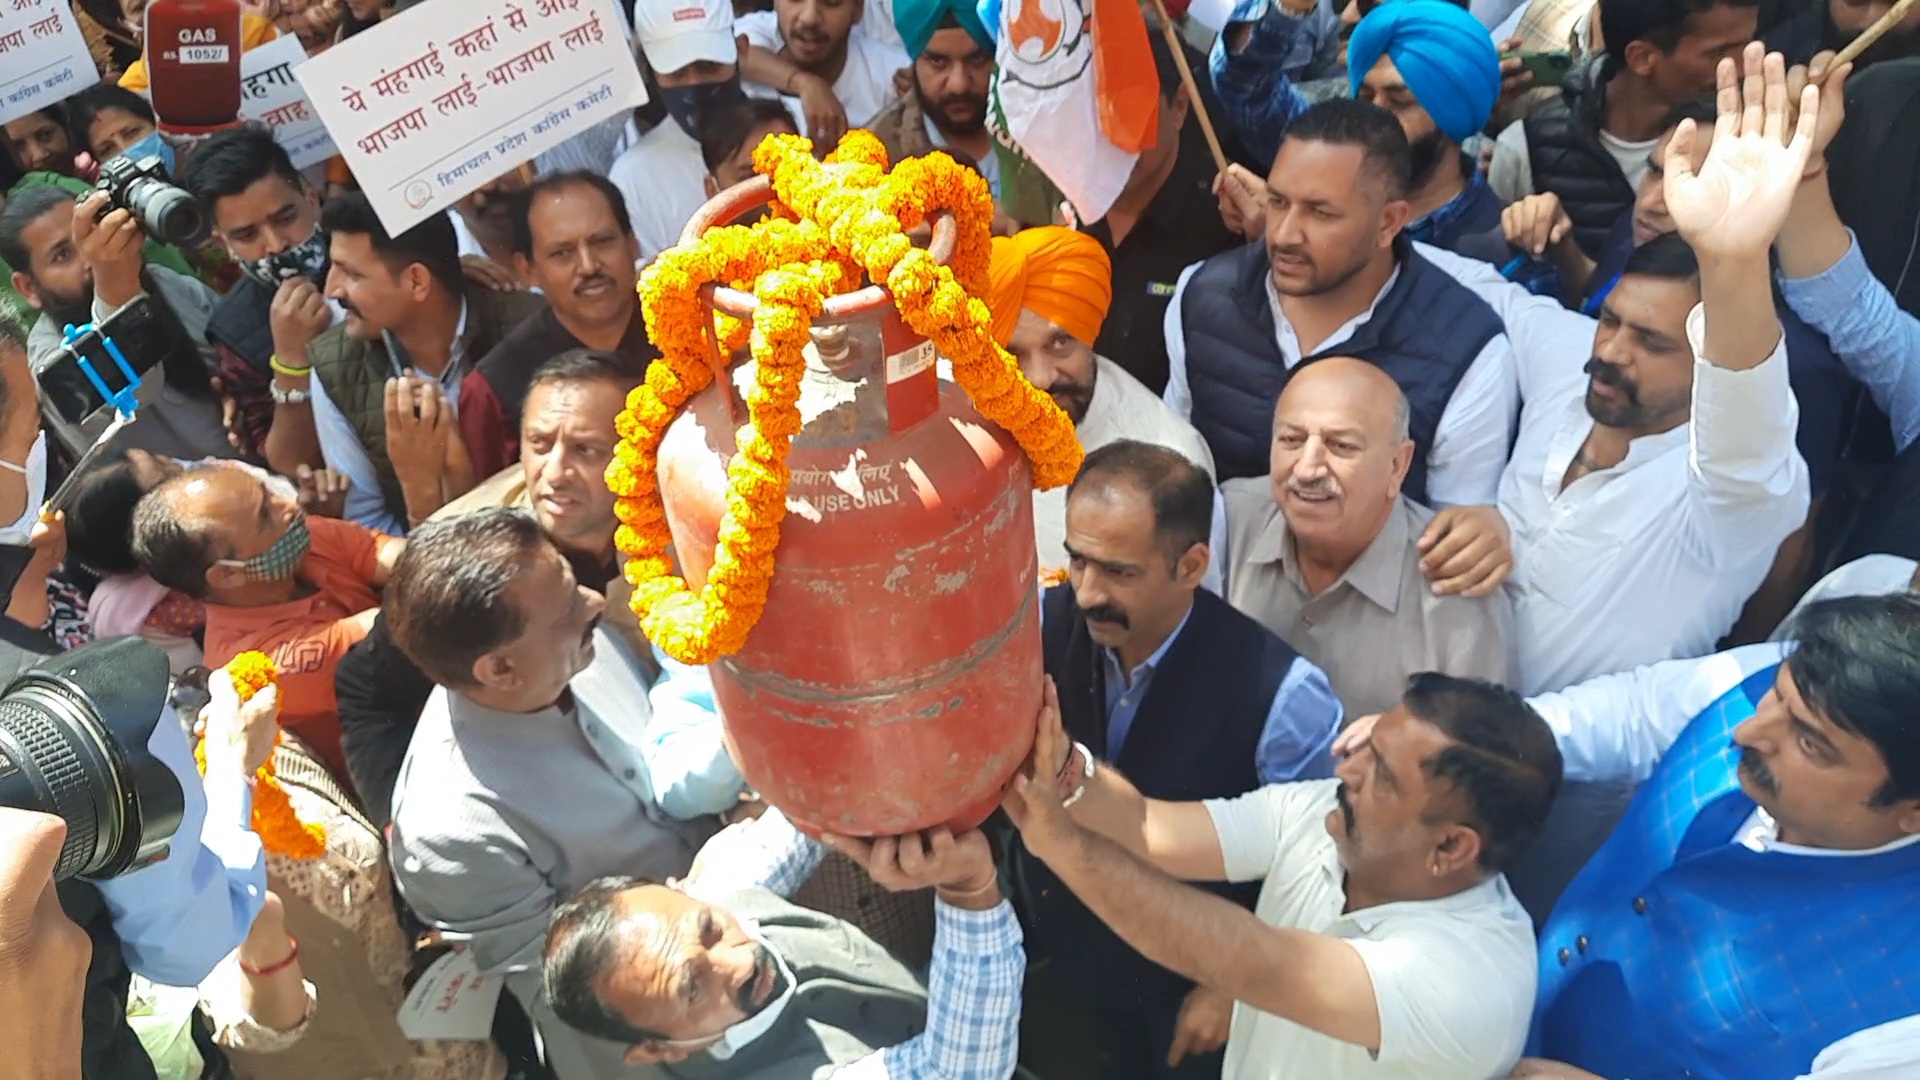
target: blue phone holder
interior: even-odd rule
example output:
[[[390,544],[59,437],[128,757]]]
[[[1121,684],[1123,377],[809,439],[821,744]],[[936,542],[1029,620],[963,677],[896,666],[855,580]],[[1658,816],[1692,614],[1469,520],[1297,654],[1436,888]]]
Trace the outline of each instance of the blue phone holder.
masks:
[[[113,338],[100,330],[96,324],[89,323],[81,326],[68,325],[65,329],[63,343],[74,357],[78,367],[101,398],[112,405],[122,419],[132,420],[139,405],[135,393],[140,380]],[[107,354],[113,361],[124,381],[123,387],[119,391],[110,390],[91,361],[77,347],[78,343],[90,334],[97,336]]]

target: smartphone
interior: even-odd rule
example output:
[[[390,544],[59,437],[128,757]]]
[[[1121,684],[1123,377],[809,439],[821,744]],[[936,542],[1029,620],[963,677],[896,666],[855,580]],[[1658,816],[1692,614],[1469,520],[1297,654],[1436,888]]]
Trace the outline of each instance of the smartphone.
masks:
[[[1523,69],[1532,74],[1532,87],[1559,87],[1564,83],[1573,66],[1573,58],[1569,52],[1532,52],[1522,51],[1508,55],[1521,60]]]

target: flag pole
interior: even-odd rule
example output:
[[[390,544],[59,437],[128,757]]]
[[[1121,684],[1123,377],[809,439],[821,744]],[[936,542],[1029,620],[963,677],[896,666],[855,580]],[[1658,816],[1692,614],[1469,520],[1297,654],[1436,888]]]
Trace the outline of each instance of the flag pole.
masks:
[[[1163,0],[1152,0],[1158,19],[1159,25],[1188,96],[1189,106],[1199,121],[1219,174],[1224,177],[1228,171],[1229,163],[1205,106],[1193,73],[1186,59],[1183,47]],[[1915,0],[1903,0],[1909,6]]]
[[[1825,70],[1831,71],[1843,64],[1852,62],[1895,25],[1904,19],[1917,0],[1899,0],[1873,24],[1836,56]]]

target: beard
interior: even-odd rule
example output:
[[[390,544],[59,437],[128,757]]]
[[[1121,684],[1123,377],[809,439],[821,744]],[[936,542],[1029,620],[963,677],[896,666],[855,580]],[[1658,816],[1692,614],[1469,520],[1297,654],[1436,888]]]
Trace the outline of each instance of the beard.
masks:
[[[1076,427],[1083,423],[1089,411],[1094,391],[1093,386],[1056,381],[1049,389],[1048,393],[1057,405],[1065,412]]]
[[[1621,372],[1619,368],[1593,357],[1583,369],[1591,381],[1585,403],[1588,413],[1597,423],[1614,428],[1632,428],[1644,426],[1649,418],[1649,411],[1640,400],[1637,385]],[[1619,401],[1605,401],[1595,397],[1591,390],[1592,384],[1602,385],[1619,392]]]
[[[92,322],[92,295],[65,296],[42,286],[38,294],[44,314],[54,321],[54,325],[61,328],[68,326],[82,326]]]
[[[1436,129],[1423,134],[1418,139],[1410,140],[1411,180],[1408,190],[1417,193],[1431,180],[1440,163],[1452,148],[1450,141]]]
[[[914,92],[920,109],[940,132],[949,136],[976,136],[985,129],[988,102],[985,95],[952,94],[934,98],[925,93],[916,78]],[[956,119],[954,112],[961,114]]]

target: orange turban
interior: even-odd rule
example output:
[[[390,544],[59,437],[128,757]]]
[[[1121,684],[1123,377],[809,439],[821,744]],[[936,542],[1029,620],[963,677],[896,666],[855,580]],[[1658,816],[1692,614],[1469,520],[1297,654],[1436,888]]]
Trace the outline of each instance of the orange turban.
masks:
[[[1112,299],[1111,262],[1099,241],[1067,227],[1050,226],[1023,230],[1011,237],[994,237],[992,243],[990,295],[986,298],[993,315],[993,335],[1003,347],[1009,342],[1022,308],[1032,311],[1090,346],[1098,337]]]

